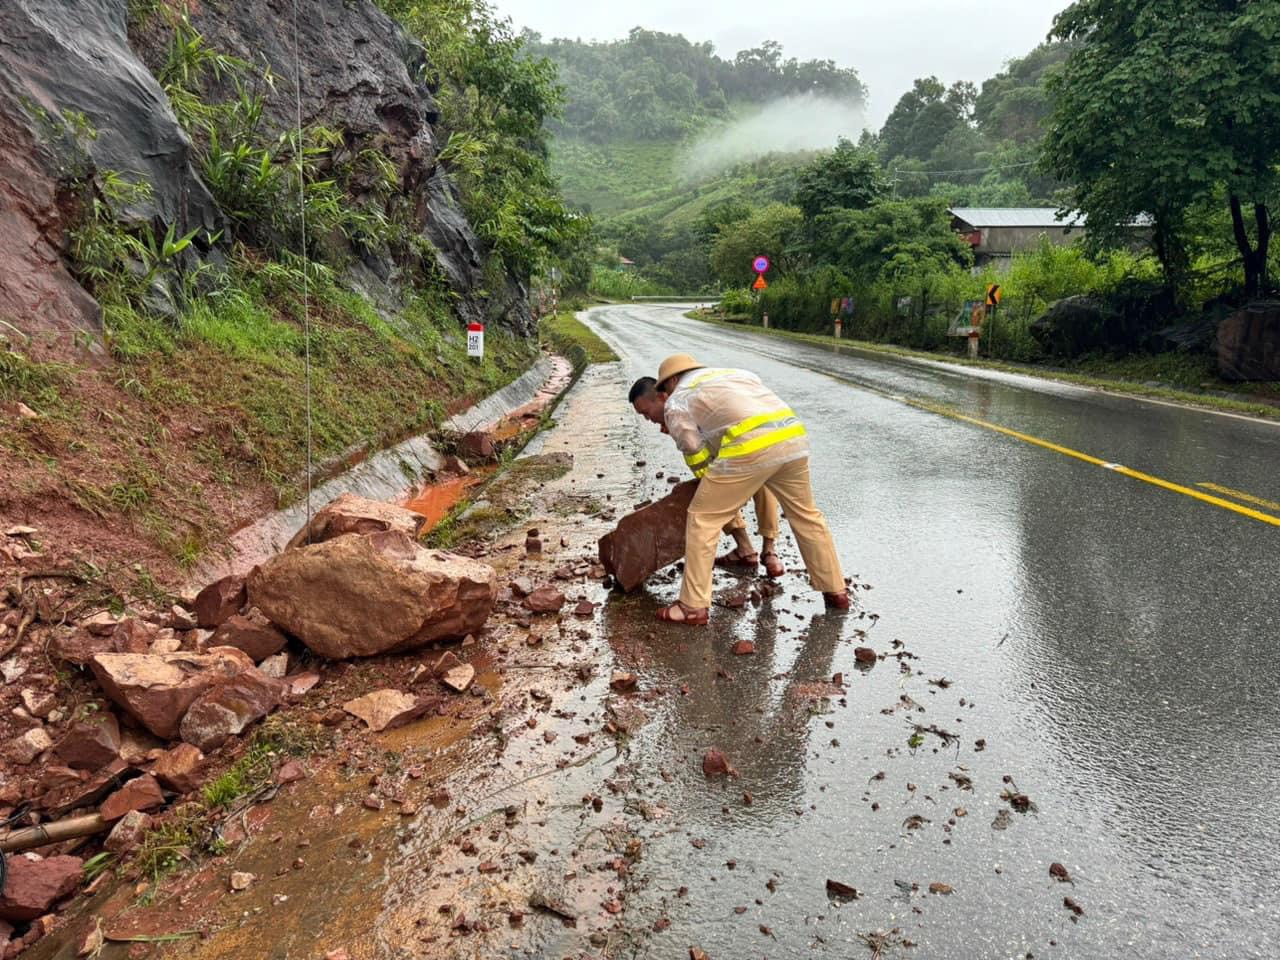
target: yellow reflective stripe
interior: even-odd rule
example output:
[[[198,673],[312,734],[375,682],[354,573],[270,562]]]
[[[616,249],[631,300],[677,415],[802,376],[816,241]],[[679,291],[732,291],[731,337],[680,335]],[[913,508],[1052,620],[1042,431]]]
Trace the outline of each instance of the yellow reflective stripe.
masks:
[[[706,371],[699,376],[693,379],[684,389],[692,389],[707,381],[725,376],[733,372],[728,369],[715,369]]]
[[[784,420],[796,416],[793,410],[789,408],[757,415],[740,422],[728,428],[723,435],[722,442],[730,442],[742,435],[767,423]]]
[[[805,435],[806,431],[803,423],[797,423],[787,427],[767,433],[752,439],[720,447],[719,455],[721,459],[732,458],[745,456],[789,439]]]
[[[692,468],[704,463],[710,459],[711,455],[709,450],[705,447],[694,453],[683,456],[686,464]]]
[[[704,467],[697,468],[692,471],[695,478],[700,479],[704,477],[709,471],[709,466],[702,466]]]

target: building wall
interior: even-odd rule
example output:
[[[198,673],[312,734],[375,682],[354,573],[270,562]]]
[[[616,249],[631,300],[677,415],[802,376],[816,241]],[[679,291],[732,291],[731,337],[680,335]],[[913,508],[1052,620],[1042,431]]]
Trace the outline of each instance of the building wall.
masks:
[[[1085,229],[1080,227],[1072,228],[1014,227],[992,227],[982,229],[982,241],[974,250],[976,256],[996,257],[1031,251],[1039,245],[1042,237],[1056,245],[1065,246],[1076,242],[1085,236]]]

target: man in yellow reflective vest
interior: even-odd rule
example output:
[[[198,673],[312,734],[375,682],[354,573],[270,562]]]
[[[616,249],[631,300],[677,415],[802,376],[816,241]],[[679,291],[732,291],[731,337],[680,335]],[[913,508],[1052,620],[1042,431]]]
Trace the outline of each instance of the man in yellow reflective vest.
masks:
[[[679,601],[658,611],[659,620],[696,625],[708,623],[714,555],[721,530],[763,486],[779,500],[797,541],[811,582],[831,608],[848,609],[850,602],[834,543],[824,517],[814,504],[808,466],[809,446],[803,422],[755,375],[745,370],[706,368],[687,353],[666,357],[659,369],[654,401],[643,412],[648,419],[665,427],[700,482],[687,514],[685,572]]]
[[[753,496],[757,522],[762,541],[760,552],[754,549],[741,511],[737,512],[723,528],[723,532],[731,536],[735,543],[734,549],[714,560],[716,566],[740,572],[756,572],[762,564],[768,577],[777,579],[785,573],[785,567],[776,552],[775,545],[779,532],[778,503],[766,487],[761,487]],[[650,416],[650,408],[659,402],[656,395],[657,380],[652,377],[642,377],[632,385],[628,398],[636,412],[650,420],[661,421],[660,407],[656,416]]]

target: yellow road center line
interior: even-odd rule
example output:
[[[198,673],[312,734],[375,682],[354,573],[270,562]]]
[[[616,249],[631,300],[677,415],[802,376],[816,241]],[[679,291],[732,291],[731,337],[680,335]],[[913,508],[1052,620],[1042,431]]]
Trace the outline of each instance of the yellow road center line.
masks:
[[[1280,527],[1280,516],[1276,516],[1129,468],[1043,439],[964,414],[939,404],[905,398],[899,398],[909,405],[1011,437],[1112,471],[1219,507],[1267,524]],[[1248,500],[1270,506],[1280,506],[1263,502],[1246,494]],[[1222,491],[1226,489],[1207,484],[1201,486]]]
[[[1220,493],[1238,500],[1250,503],[1273,510],[1280,511],[1280,502],[1270,500],[1228,487],[1208,482],[1197,483],[1198,487]]]

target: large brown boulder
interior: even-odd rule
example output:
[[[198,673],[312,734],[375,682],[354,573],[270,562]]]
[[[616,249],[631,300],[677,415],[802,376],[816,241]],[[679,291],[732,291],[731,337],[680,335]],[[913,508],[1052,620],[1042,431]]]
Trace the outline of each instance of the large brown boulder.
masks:
[[[365,535],[388,531],[395,531],[415,539],[426,519],[423,515],[396,505],[344,493],[317,512],[309,525],[299,530],[289,542],[288,549],[323,542],[350,533]]]
[[[205,654],[178,653],[161,655],[145,654],[98,654],[90,662],[91,669],[107,696],[154,734],[164,739],[176,739],[183,716],[194,701],[219,682],[253,668],[253,663],[244,652],[231,648],[214,648]]]
[[[187,711],[181,722],[180,731],[183,740],[205,752],[214,749],[268,714],[282,701],[285,687],[282,682],[266,676],[252,668],[232,678],[220,683],[196,700]]]
[[[691,480],[676,486],[668,496],[628,515],[619,522],[615,530],[599,540],[599,557],[606,570],[613,575],[623,590],[629,592],[637,587],[646,577],[683,557],[685,550],[685,533],[688,508],[699,484]]]
[[[348,535],[321,543],[283,552],[249,573],[249,599],[272,621],[322,656],[337,659],[411,649],[441,639],[460,638],[481,628],[494,606],[497,590],[496,572],[489,565],[463,557],[423,547],[404,535],[391,531],[368,536]]]

